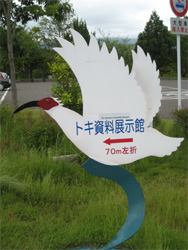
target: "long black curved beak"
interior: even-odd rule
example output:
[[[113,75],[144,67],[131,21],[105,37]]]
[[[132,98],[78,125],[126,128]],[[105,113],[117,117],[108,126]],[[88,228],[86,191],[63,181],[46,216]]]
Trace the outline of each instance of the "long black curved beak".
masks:
[[[38,104],[39,101],[33,101],[26,103],[21,106],[14,111],[14,115],[15,114],[22,110],[26,108],[33,107],[39,107]]]

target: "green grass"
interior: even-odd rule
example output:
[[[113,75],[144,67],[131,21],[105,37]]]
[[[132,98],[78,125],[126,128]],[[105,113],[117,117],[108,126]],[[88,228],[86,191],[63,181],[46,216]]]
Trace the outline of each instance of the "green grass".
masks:
[[[45,123],[46,118],[42,111],[25,111],[15,118],[11,116],[12,109],[5,108],[1,114],[1,237],[1,250],[16,249],[33,249],[68,249],[80,246],[104,246],[115,236],[125,221],[128,211],[128,202],[124,192],[117,184],[109,180],[89,175],[80,165],[88,158],[75,148],[52,120],[50,126]],[[138,180],[143,190],[146,203],[146,214],[143,224],[138,232],[120,247],[127,249],[180,250],[188,249],[187,232],[188,219],[187,208],[187,156],[188,142],[185,140],[173,155],[161,158],[149,157],[125,166]],[[172,136],[182,136],[181,129],[171,121],[163,120],[158,129],[165,134]],[[69,153],[77,153],[80,157],[79,162],[70,163],[63,161],[55,163],[51,157]],[[38,128],[45,137],[46,143],[42,140],[38,140],[37,144],[27,144],[28,138],[34,139],[38,134]],[[42,129],[39,122],[35,123],[36,118],[42,121]],[[51,131],[46,132],[45,125]],[[34,135],[30,135],[30,129]],[[14,213],[12,217],[10,212]],[[45,144],[45,147],[40,146]]]

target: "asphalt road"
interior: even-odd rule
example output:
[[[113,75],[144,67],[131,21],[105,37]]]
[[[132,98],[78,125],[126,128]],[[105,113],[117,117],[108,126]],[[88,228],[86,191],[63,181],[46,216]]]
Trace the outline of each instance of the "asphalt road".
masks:
[[[162,88],[162,97],[161,106],[159,110],[159,114],[161,118],[167,119],[171,119],[172,117],[172,111],[174,111],[178,106],[178,97],[177,80],[161,80],[160,86],[161,84]],[[181,99],[182,107],[188,107],[188,80],[182,80],[181,83]]]
[[[50,87],[55,83],[48,81],[46,82],[23,82],[17,83],[18,103],[19,106],[27,102],[35,100],[39,100],[45,97],[52,96],[52,91],[51,93]],[[177,80],[161,80],[162,92],[163,97],[161,102],[161,106],[159,112],[160,117],[166,119],[171,119],[171,112],[177,108],[178,104],[178,103]],[[181,93],[182,101],[182,106],[184,107],[188,107],[188,80],[182,80],[182,89]],[[12,93],[11,88],[10,88],[6,96],[1,105],[11,105],[12,101]],[[5,92],[6,91],[1,91],[0,94],[0,99],[1,99]]]
[[[50,87],[55,83],[47,81],[45,82],[18,82],[17,84],[17,88],[18,106],[30,101],[39,100],[45,97],[52,96],[52,92],[50,91]],[[5,104],[11,105],[12,103],[12,93],[11,89],[10,89],[3,103],[3,104],[7,105]]]

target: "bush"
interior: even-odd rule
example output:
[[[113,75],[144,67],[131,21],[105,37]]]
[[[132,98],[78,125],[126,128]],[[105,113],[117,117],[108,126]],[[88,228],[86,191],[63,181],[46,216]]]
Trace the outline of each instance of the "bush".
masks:
[[[158,127],[161,123],[161,118],[159,114],[156,114],[156,115],[153,120],[153,123],[154,127]]]
[[[0,109],[1,140],[1,149],[9,147],[15,148],[13,149],[18,151],[20,147],[31,149],[35,149],[39,150],[43,149],[45,150],[56,144],[56,140],[62,135],[62,131],[55,121],[45,113],[39,110],[32,111],[34,110],[27,110],[23,111],[19,114],[13,115],[13,109],[5,106]]]
[[[16,140],[18,141],[18,140],[29,149],[35,148],[35,149],[39,150],[43,149],[47,149],[55,144],[57,138],[62,131],[61,130],[54,120],[47,115],[43,112],[40,111],[35,113],[35,115],[31,115],[33,111],[28,111],[25,113],[25,117],[17,115],[17,117],[15,117],[15,121],[14,134]]]
[[[186,107],[183,108],[179,110],[176,109],[176,110],[172,112],[173,118],[174,118],[176,123],[179,124],[182,129],[183,132],[185,137],[188,138],[188,108],[184,108]]]
[[[82,101],[81,90],[76,78],[74,74],[67,63],[58,55],[56,58],[56,62],[50,65],[51,74],[53,75],[55,82],[56,82],[51,89],[53,93],[53,95],[61,100],[64,106],[79,113],[80,114],[82,114]]]

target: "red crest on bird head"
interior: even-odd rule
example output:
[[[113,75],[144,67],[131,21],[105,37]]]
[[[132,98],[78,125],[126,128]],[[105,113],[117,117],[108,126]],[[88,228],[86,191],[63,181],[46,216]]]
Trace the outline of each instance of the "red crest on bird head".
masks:
[[[38,105],[39,106],[43,109],[45,110],[49,110],[54,107],[59,105],[59,103],[54,100],[54,99],[50,97],[45,97],[47,98],[44,98],[37,102],[39,103],[37,103]]]

